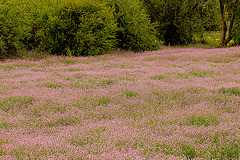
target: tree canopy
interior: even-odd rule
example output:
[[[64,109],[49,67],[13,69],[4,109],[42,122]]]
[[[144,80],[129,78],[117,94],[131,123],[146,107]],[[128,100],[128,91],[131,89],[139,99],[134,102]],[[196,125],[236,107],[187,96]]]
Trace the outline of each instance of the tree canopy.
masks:
[[[191,42],[193,33],[198,32],[212,30],[222,30],[220,47],[226,46],[232,39],[238,33],[240,20],[240,4],[239,0],[142,0],[144,5],[147,9],[152,21],[153,22],[158,24],[157,30],[158,32],[158,38],[162,40],[167,44],[183,44]]]

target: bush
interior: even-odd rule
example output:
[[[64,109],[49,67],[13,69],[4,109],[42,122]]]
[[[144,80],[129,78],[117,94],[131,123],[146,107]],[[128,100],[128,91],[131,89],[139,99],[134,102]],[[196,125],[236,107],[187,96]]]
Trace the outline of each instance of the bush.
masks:
[[[25,3],[20,7],[23,8],[23,14],[27,15],[27,19],[25,15],[25,20],[27,23],[29,28],[28,33],[29,36],[24,38],[22,41],[26,48],[32,50],[32,49],[36,49],[40,43],[37,39],[36,33],[39,31],[42,24],[42,19],[43,15],[45,15],[49,13],[52,13],[55,9],[59,7],[59,2],[56,0],[50,0],[52,1],[46,0],[21,0]]]
[[[36,32],[40,26],[37,26],[40,18],[43,13],[46,13],[50,10],[46,10],[46,8],[51,8],[50,5],[54,0],[50,1],[46,0],[37,1],[39,0],[7,0],[0,2],[0,58],[8,58],[14,56],[18,56],[20,50],[33,49],[38,46],[38,44],[35,38]]]
[[[22,40],[29,36],[28,32],[29,30],[28,25],[26,19],[26,15],[24,15],[22,10],[23,2],[21,1],[17,1],[11,0],[13,1],[6,1],[0,2],[0,59],[6,58],[14,55],[19,49],[24,48],[24,43],[23,45]]]
[[[147,9],[152,21],[153,22],[158,24],[158,25],[157,29],[158,33],[157,35],[159,39],[165,42],[166,45],[171,44],[171,45],[188,43],[191,39],[192,35],[190,31],[191,25],[189,27],[188,21],[188,17],[185,16],[183,10],[182,12],[182,7],[183,3],[178,0],[174,0],[170,2],[169,1],[161,0],[142,0],[144,4],[144,5]]]
[[[234,31],[234,32],[233,36],[234,34],[233,39],[234,40],[236,44],[240,45],[240,23],[238,23],[238,25]],[[236,20],[237,22],[239,20],[240,22],[240,9],[239,9],[237,13],[235,14],[237,15]],[[239,7],[240,8],[240,5]]]
[[[214,12],[209,9],[214,8],[214,2],[210,2],[206,3],[207,7],[203,6],[200,1],[184,0],[173,0],[169,1],[165,0],[142,0],[151,18],[151,22],[158,24],[157,31],[157,36],[160,40],[165,42],[166,45],[171,44],[171,45],[182,44],[187,44],[192,42],[193,34],[195,32],[200,32],[204,31],[205,27],[210,29],[218,22],[218,18],[213,19],[212,17],[217,17],[216,15],[212,14]]]
[[[0,2],[0,58],[8,56],[12,53],[21,55],[20,54],[19,50],[34,50],[47,52],[51,54],[74,56],[80,56],[97,55],[109,50],[118,48],[137,51],[152,50],[156,48],[158,44],[156,40],[154,25],[150,23],[150,19],[144,10],[141,4],[138,0],[101,0],[97,1],[93,0],[72,0],[74,1],[66,0],[20,0],[5,0]]]
[[[136,0],[105,0],[111,8],[112,7],[115,11],[114,13],[115,19],[118,25],[118,29],[116,37],[117,39],[117,48],[127,50],[139,51],[154,50],[158,45],[157,40],[155,35],[156,33],[154,26],[155,27],[150,21],[150,17],[149,16],[144,9],[140,1]]]
[[[43,14],[40,22],[39,23],[40,29],[36,33],[37,41],[39,41],[38,49],[46,51],[52,54],[62,54],[70,56],[81,56],[96,55],[101,54],[105,51],[114,48],[115,43],[116,41],[114,36],[116,31],[117,27],[114,21],[113,11],[103,3],[96,1],[92,0],[70,1],[65,0],[61,1],[59,6],[49,13]]]
[[[240,27],[239,27],[235,30],[234,34],[233,39],[236,44],[240,45]]]

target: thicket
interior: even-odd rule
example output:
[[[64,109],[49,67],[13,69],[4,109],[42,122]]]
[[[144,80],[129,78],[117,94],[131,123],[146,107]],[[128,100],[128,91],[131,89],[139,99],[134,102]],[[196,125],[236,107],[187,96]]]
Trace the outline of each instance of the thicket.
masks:
[[[28,20],[24,14],[23,13],[23,9],[20,7],[24,5],[22,1],[3,1],[1,2],[0,3],[0,58],[3,58],[8,55],[13,54],[17,51],[16,50],[20,49],[24,47],[24,45],[22,42],[22,40],[29,36],[28,31],[29,31],[28,24]]]
[[[70,56],[85,56],[102,54],[104,51],[109,50],[114,48],[116,40],[115,39],[115,34],[117,27],[115,23],[113,14],[112,10],[103,3],[98,1],[90,0],[82,0],[80,1],[62,2],[60,6],[54,10],[51,14],[43,14],[42,20],[39,24],[40,28],[37,33],[38,41],[41,43],[38,45],[40,50],[45,50],[50,53],[55,54],[62,54]]]
[[[218,24],[219,22],[219,14],[214,14],[217,13],[216,3],[216,0],[205,2],[206,1],[188,0],[142,0],[151,18],[151,22],[157,23],[158,27],[157,28],[157,35],[160,40],[164,41],[166,45],[171,44],[171,45],[182,44],[187,44],[192,42],[193,33],[198,32],[202,32],[206,30],[219,30]]]
[[[155,27],[157,26],[152,23],[151,24],[150,18],[142,3],[138,0],[103,0],[107,2],[108,6],[109,6],[114,9],[114,15],[118,28],[116,35],[117,42],[117,46],[116,47],[121,49],[128,50],[139,51],[154,50],[158,46],[158,42],[156,36],[156,32]]]
[[[234,27],[236,27],[236,28],[233,35],[233,40],[234,40],[236,44],[240,45],[240,5],[238,11],[236,14],[236,21],[238,21],[238,23],[235,23],[238,25]]]
[[[155,30],[154,25],[150,23],[150,19],[144,9],[141,3],[137,0],[83,0],[39,0],[24,0],[20,1],[16,0],[10,0],[8,1],[0,2],[0,55],[3,57],[10,54],[10,52],[15,53],[22,49],[35,49],[53,54],[58,54],[72,56],[85,56],[101,54],[108,50],[120,48],[120,49],[138,51],[152,50],[156,48],[158,44],[155,35]]]
[[[207,1],[199,6],[198,8],[197,17],[199,17],[199,20],[201,20],[203,26],[205,31],[219,31],[221,30],[220,21],[221,17],[220,12],[218,1],[219,0],[210,0],[212,1]]]
[[[46,0],[20,0],[22,1],[16,0],[5,0],[0,2],[0,59],[4,58],[8,58],[17,54],[20,50],[33,49],[33,47],[37,47],[36,39],[35,34],[38,28],[37,24],[40,19],[42,14],[47,13],[50,8],[50,1]]]
[[[233,38],[236,44],[240,45],[240,26],[235,30],[234,37]]]
[[[169,44],[173,45],[178,43],[182,44],[183,43],[187,43],[190,39],[191,41],[191,34],[189,34],[189,27],[185,28],[183,28],[185,27],[180,25],[185,24],[179,21],[181,19],[180,4],[178,1],[174,1],[158,0],[143,0],[144,4],[146,7],[153,23],[157,23],[158,27],[157,28],[158,33],[157,35],[159,39],[163,41],[167,44]]]
[[[0,3],[0,58],[15,54],[22,50],[34,50],[45,51],[52,54],[61,54],[71,56],[85,56],[102,54],[108,50],[117,49],[140,51],[153,50],[157,48],[159,44],[158,41],[162,41],[167,45],[187,44],[193,42],[193,34],[211,30],[220,30],[219,0],[213,0],[209,1],[205,0],[80,0],[2,0]],[[233,40],[240,45],[240,25],[234,31],[234,35]],[[239,20],[240,10],[237,11],[235,19]]]

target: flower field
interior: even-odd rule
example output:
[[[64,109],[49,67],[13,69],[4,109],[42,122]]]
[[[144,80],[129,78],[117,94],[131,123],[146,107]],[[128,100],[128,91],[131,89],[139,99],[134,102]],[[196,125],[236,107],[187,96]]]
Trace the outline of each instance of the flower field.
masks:
[[[167,48],[163,50],[139,53],[116,51],[116,53],[93,57],[57,57],[47,58],[35,61],[31,60],[7,60],[0,63],[0,159],[139,159],[238,159],[240,155],[240,46],[221,49]]]

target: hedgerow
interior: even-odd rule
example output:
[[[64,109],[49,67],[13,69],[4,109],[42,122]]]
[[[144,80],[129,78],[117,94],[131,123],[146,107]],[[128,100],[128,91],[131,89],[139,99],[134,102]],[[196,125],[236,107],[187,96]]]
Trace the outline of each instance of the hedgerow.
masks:
[[[38,24],[42,14],[47,13],[52,5],[52,10],[53,8],[55,0],[50,1],[46,0],[20,0],[22,1],[16,0],[7,0],[0,2],[0,58],[7,58],[12,56],[16,56],[20,50],[24,49],[32,49],[37,47],[37,42],[35,38],[35,34],[38,28],[37,23]]]
[[[115,19],[118,25],[117,36],[116,34],[117,42],[117,48],[128,50],[138,51],[153,50],[158,46],[157,40],[155,35],[156,35],[155,25],[150,22],[150,18],[149,16],[143,7],[142,3],[138,0],[103,0],[107,2],[110,7],[114,8],[114,13]]]
[[[142,0],[143,3],[147,10],[147,11],[151,18],[151,21],[157,24],[157,36],[160,40],[165,42],[166,45],[186,44],[190,42],[191,42],[192,36],[192,30],[191,32],[192,26],[192,21],[189,17],[187,11],[188,8],[185,6],[184,1],[176,0],[169,1],[161,0]]]
[[[157,49],[158,44],[155,35],[155,26],[150,22],[150,18],[148,16],[139,0],[85,0],[71,0],[43,0],[39,1],[35,0],[24,0],[20,1],[16,0],[10,0],[8,1],[0,2],[1,7],[0,12],[0,58],[12,53],[18,53],[20,49],[29,50],[36,49],[40,51],[45,51],[51,54],[74,56],[85,56],[103,54],[105,51],[118,48],[126,50],[141,51]]]
[[[50,53],[55,54],[62,54],[70,56],[80,56],[97,55],[102,53],[107,50],[113,49],[115,44],[115,34],[117,27],[115,23],[112,10],[103,3],[98,2],[100,1],[86,0],[80,1],[62,1],[60,5],[51,13],[47,13],[42,15],[41,21],[39,24],[40,28],[37,32],[36,35],[39,42],[38,48],[41,50],[45,50]]]
[[[234,34],[233,38],[236,44],[240,45],[240,22],[238,22],[239,23],[235,23],[237,24],[235,30],[234,29]],[[240,21],[240,11],[239,9],[236,15],[237,15],[237,16],[236,20],[237,19]]]
[[[23,8],[20,6],[24,6],[22,1],[15,1],[11,0],[13,1],[4,1],[0,2],[0,58],[8,57],[12,55],[18,51],[20,49],[24,47],[24,44],[20,42],[27,37],[29,36],[28,32],[29,30],[26,15],[23,14]]]

